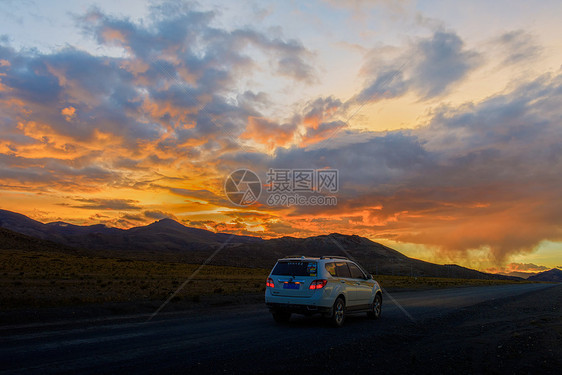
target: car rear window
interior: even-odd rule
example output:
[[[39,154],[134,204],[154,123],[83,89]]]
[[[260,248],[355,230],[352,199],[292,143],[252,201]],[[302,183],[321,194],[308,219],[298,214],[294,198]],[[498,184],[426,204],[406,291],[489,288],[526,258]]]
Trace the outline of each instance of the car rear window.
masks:
[[[336,269],[336,264],[334,263],[326,263],[325,266],[325,268],[331,276],[335,277],[337,276]]]
[[[317,262],[301,261],[281,261],[277,263],[272,272],[272,275],[287,276],[316,276],[317,272]]]

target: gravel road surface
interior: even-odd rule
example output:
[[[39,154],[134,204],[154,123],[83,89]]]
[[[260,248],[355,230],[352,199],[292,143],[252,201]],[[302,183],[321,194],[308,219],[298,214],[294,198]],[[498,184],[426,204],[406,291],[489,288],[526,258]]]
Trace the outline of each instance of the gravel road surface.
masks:
[[[9,325],[0,325],[0,373],[28,374],[69,373],[89,374],[122,372],[149,373],[306,373],[310,374],[341,373],[356,373],[360,371],[380,371],[398,373],[554,373],[562,366],[562,317],[560,307],[562,303],[562,286],[547,284],[516,285],[396,292],[384,296],[382,318],[374,321],[362,315],[350,316],[342,328],[332,328],[319,318],[294,316],[288,325],[276,325],[263,304],[208,308],[184,312],[162,313],[147,323],[147,315],[81,321],[69,320],[57,322]]]

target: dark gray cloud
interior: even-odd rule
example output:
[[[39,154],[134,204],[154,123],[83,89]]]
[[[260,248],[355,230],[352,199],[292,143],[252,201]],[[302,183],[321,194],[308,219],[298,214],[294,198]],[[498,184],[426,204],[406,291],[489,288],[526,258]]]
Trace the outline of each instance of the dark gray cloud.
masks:
[[[126,213],[128,214],[123,214],[121,217],[121,219],[128,221],[135,222],[143,222],[147,219],[146,218],[139,214],[132,214]]]
[[[12,155],[0,154],[0,179],[5,183],[16,184],[21,185],[19,189],[28,190],[39,189],[39,190],[52,188],[64,191],[71,191],[78,188],[84,188],[85,190],[100,189],[100,185],[116,183],[122,182],[122,177],[118,174],[114,172],[92,164],[88,160],[80,161],[80,159],[72,161],[61,160],[56,158],[28,158]]]
[[[267,107],[272,105],[272,102],[267,94],[263,92],[256,93],[252,91],[248,90],[243,93],[237,96],[237,102],[238,106],[244,109],[249,113],[255,116],[259,115],[258,109],[266,109]]]
[[[112,44],[122,47],[150,65],[153,60],[160,60],[161,64],[172,63],[173,69],[167,69],[171,75],[186,73],[193,77],[199,87],[209,87],[210,91],[224,90],[226,85],[239,73],[255,64],[252,57],[244,53],[245,47],[255,47],[267,53],[278,68],[278,72],[295,79],[309,82],[315,79],[315,70],[308,62],[312,54],[297,40],[283,40],[276,37],[272,38],[248,28],[227,31],[210,26],[214,16],[214,12],[201,12],[194,9],[190,4],[169,2],[163,5],[153,6],[151,10],[152,18],[150,27],[137,24],[127,19],[111,17],[95,9],[91,11],[80,20],[85,23],[85,32],[95,35],[99,44]],[[162,66],[157,66],[155,70],[162,70]]]
[[[0,60],[8,56],[9,66],[5,67],[6,74],[1,81],[10,91],[0,91],[0,98],[16,99],[24,103],[22,107],[7,106],[5,110],[13,120],[26,122],[31,121],[48,124],[52,131],[58,134],[71,137],[78,141],[91,141],[97,130],[121,136],[133,143],[138,139],[153,139],[159,136],[159,129],[152,124],[139,123],[139,108],[142,98],[136,90],[133,80],[133,75],[120,67],[121,60],[97,57],[76,49],[69,47],[52,54],[42,54],[32,51],[20,51],[10,50],[10,54],[6,53],[7,47],[0,51]],[[69,105],[75,109],[76,114],[71,121],[60,112]]]
[[[340,129],[341,129],[347,125],[344,121],[338,120],[339,121],[323,122],[316,127],[311,127],[307,128],[306,132],[303,137],[303,141],[306,143],[314,143],[322,141],[327,140]]]
[[[542,51],[542,47],[537,43],[532,35],[523,30],[515,30],[503,34],[493,42],[501,51],[505,56],[501,62],[503,64],[508,65],[522,63],[539,57]]]
[[[466,76],[466,74],[476,66],[478,62],[478,54],[473,51],[468,51],[464,49],[464,44],[460,37],[451,32],[437,31],[432,38],[420,41],[416,47],[413,57],[415,58],[412,76],[410,80],[415,90],[420,93],[423,97],[428,98],[436,96],[445,93],[451,85],[459,81]]]
[[[135,200],[125,199],[103,199],[97,198],[93,199],[81,198],[76,198],[75,201],[81,203],[79,204],[71,205],[71,207],[84,209],[97,210],[139,210],[142,208],[137,205],[139,202]]]
[[[304,115],[303,114],[304,121],[312,121],[321,122],[324,120],[328,119],[336,113],[343,105],[340,99],[330,96],[328,97],[320,97],[310,101],[307,103],[303,111]]]
[[[287,56],[279,59],[277,72],[285,76],[309,83],[316,83],[315,72],[314,68],[305,62],[303,58],[298,56]]]
[[[398,65],[398,60],[394,66],[387,66],[381,67],[378,73],[372,78],[368,82],[366,86],[352,101],[362,103],[398,97],[406,93],[410,87],[405,77],[403,71],[405,64]]]
[[[145,212],[144,210],[144,215],[146,218],[160,220],[167,218],[172,219],[178,221],[177,217],[171,213],[165,212],[158,210],[146,210]]]
[[[202,200],[219,206],[229,206],[230,203],[225,197],[217,195],[209,190],[203,189],[194,190],[196,189],[173,188],[169,188],[169,191],[174,194],[194,199]]]
[[[423,100],[445,94],[454,85],[466,77],[469,72],[479,65],[480,59],[478,52],[464,49],[464,43],[458,35],[449,31],[436,31],[431,37],[418,40],[407,47],[404,53],[386,60],[385,56],[388,52],[386,48],[378,48],[373,50],[369,59],[363,69],[368,79],[366,86],[353,100],[360,103],[368,101],[373,101],[400,96],[410,90],[416,92]]]
[[[10,66],[5,66],[3,70],[5,75],[2,78],[2,83],[11,89],[11,94],[0,92],[0,98],[7,98],[7,96],[16,97],[26,102],[31,103],[50,104],[57,103],[62,91],[57,78],[48,72],[48,66],[40,57],[30,52],[29,58],[26,59],[16,55],[15,51],[3,47],[0,51],[0,58],[10,62]]]
[[[387,183],[398,184],[416,174],[417,170],[424,168],[429,169],[436,164],[435,156],[424,148],[417,137],[406,132],[391,132],[383,134],[361,133],[346,131],[339,134],[331,140],[330,144],[320,147],[278,149],[273,158],[257,153],[239,153],[232,156],[231,162],[238,165],[246,164],[253,166],[257,172],[264,174],[269,168],[288,169],[311,169],[335,168],[340,171],[339,177],[342,182],[346,181],[345,189],[349,195],[376,190],[378,191],[386,187],[391,188]]]

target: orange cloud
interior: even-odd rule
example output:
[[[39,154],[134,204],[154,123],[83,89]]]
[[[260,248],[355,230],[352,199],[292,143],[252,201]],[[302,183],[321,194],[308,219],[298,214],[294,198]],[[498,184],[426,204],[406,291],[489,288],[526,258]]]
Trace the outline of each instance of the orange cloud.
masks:
[[[286,124],[282,125],[264,118],[252,116],[248,118],[248,124],[244,133],[239,137],[243,139],[250,139],[265,146],[270,150],[273,150],[277,147],[284,147],[293,142],[295,136],[295,132],[297,128],[296,125]]]
[[[546,271],[552,268],[532,263],[510,263],[502,267],[492,267],[485,269],[486,272],[503,274],[508,275],[517,276],[526,278],[537,273],[541,272]]]
[[[126,42],[125,34],[121,31],[116,29],[106,28],[101,32],[102,37],[108,42],[113,43],[118,42],[118,44],[123,44],[123,46]]]
[[[61,113],[65,118],[69,123],[73,118],[74,118],[76,113],[76,109],[74,107],[70,106],[65,108],[64,107],[61,111]]]

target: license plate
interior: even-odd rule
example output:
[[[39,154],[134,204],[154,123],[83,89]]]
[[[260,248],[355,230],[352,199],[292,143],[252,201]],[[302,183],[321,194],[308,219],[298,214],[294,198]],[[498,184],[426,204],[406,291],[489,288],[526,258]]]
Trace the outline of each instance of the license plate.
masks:
[[[300,284],[292,283],[284,283],[283,285],[283,289],[299,289]]]

